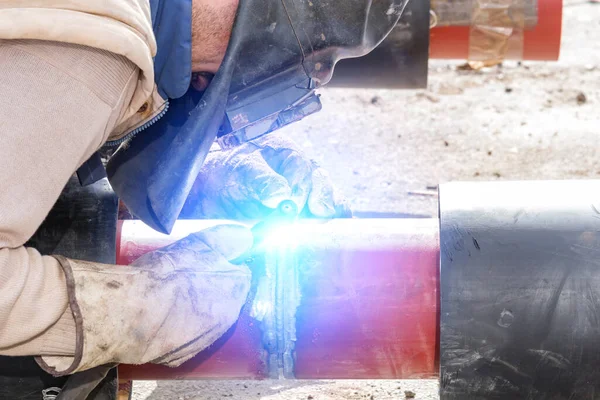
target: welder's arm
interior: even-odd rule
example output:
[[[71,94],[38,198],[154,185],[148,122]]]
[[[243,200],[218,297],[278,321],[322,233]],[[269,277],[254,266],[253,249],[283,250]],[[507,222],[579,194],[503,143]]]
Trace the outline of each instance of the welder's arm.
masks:
[[[0,355],[75,355],[76,337],[75,323],[68,305],[67,285],[63,271],[56,258],[41,255],[34,249],[23,246],[40,225],[55,202],[70,176],[103,142],[117,118],[122,103],[137,79],[137,68],[123,58],[87,48],[50,42],[32,41],[0,40]],[[102,81],[111,78],[110,85]]]
[[[303,217],[329,218],[350,217],[351,211],[346,201],[335,189],[327,173],[313,161],[290,139],[284,133],[274,132],[230,150],[211,152],[196,181],[181,214],[181,218],[242,219],[262,219],[269,215],[283,200],[294,200]]]
[[[250,287],[251,275],[247,267],[228,262],[246,253],[254,243],[250,229],[239,226],[221,226],[192,235],[166,248],[157,250],[142,257],[130,266],[104,265],[68,259],[58,256],[41,256],[36,250],[22,246],[39,226],[55,202],[70,176],[104,141],[123,110],[127,108],[138,76],[137,68],[124,58],[81,46],[64,45],[51,42],[0,41],[0,355],[34,355],[47,372],[63,375],[86,370],[101,365],[120,363],[155,363],[177,366],[212,344],[234,324],[245,301]]]

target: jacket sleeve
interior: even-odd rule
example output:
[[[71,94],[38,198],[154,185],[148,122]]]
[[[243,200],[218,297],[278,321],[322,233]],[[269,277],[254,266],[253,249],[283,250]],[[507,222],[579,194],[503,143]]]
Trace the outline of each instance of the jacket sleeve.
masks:
[[[27,40],[0,40],[0,355],[18,356],[27,355],[49,355],[70,356],[74,355],[76,330],[68,299],[65,277],[56,258],[40,255],[36,250],[22,246],[38,228],[55,202],[69,178],[103,143],[116,123],[129,105],[138,81],[139,69],[124,57],[105,51],[83,46],[56,42]]]

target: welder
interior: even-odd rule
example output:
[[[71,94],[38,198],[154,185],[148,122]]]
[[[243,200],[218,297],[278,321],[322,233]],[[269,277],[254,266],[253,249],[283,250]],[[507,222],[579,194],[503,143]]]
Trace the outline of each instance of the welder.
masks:
[[[246,253],[254,240],[250,230],[238,225],[224,225],[192,235],[168,247],[145,255],[130,266],[103,265],[44,254],[24,246],[48,214],[69,178],[104,145],[120,148],[106,167],[113,188],[134,216],[167,234],[176,219],[185,214],[208,218],[261,219],[285,200],[293,200],[305,216],[327,218],[348,214],[347,205],[335,194],[327,175],[289,140],[269,132],[307,114],[315,89],[329,80],[338,59],[366,54],[385,38],[402,13],[405,1],[360,1],[321,5],[300,1],[208,0],[5,0],[0,6],[0,307],[0,355],[34,356],[43,369],[55,375],[68,375],[100,365],[120,363],[154,363],[177,367],[211,344],[234,324],[249,291],[251,270],[228,262]]]

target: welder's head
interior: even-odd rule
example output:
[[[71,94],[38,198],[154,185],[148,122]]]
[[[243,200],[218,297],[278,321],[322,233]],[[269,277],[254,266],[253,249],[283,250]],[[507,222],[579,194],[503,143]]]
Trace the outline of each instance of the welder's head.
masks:
[[[166,116],[118,151],[109,163],[108,172],[114,189],[134,215],[161,232],[170,233],[210,148],[217,139],[221,147],[228,147],[257,138],[321,109],[315,89],[329,82],[337,62],[343,59],[363,56],[379,45],[396,25],[408,0],[240,0],[232,32],[224,58],[214,77],[210,79],[210,65],[196,66],[190,89],[182,98],[172,99]],[[210,11],[193,18],[208,18]],[[194,0],[197,6],[211,0]],[[223,4],[236,1],[225,0]]]

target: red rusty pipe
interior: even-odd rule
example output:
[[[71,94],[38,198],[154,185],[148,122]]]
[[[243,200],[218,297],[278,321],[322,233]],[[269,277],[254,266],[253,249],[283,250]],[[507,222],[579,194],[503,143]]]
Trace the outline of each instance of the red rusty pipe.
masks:
[[[310,222],[294,228],[297,241],[298,287],[301,294],[300,304],[295,311],[295,350],[294,377],[300,379],[375,379],[434,378],[438,376],[439,354],[439,254],[438,219],[353,219],[332,221],[325,223]],[[152,365],[138,366],[120,366],[120,379],[149,380],[220,378],[262,379],[269,376],[267,354],[262,341],[261,324],[249,316],[253,298],[252,294],[236,326],[214,346],[180,368],[172,369]],[[118,242],[118,263],[129,263],[146,252],[165,245],[186,235],[218,223],[214,221],[180,221],[170,237],[159,234],[137,221],[120,222]]]

